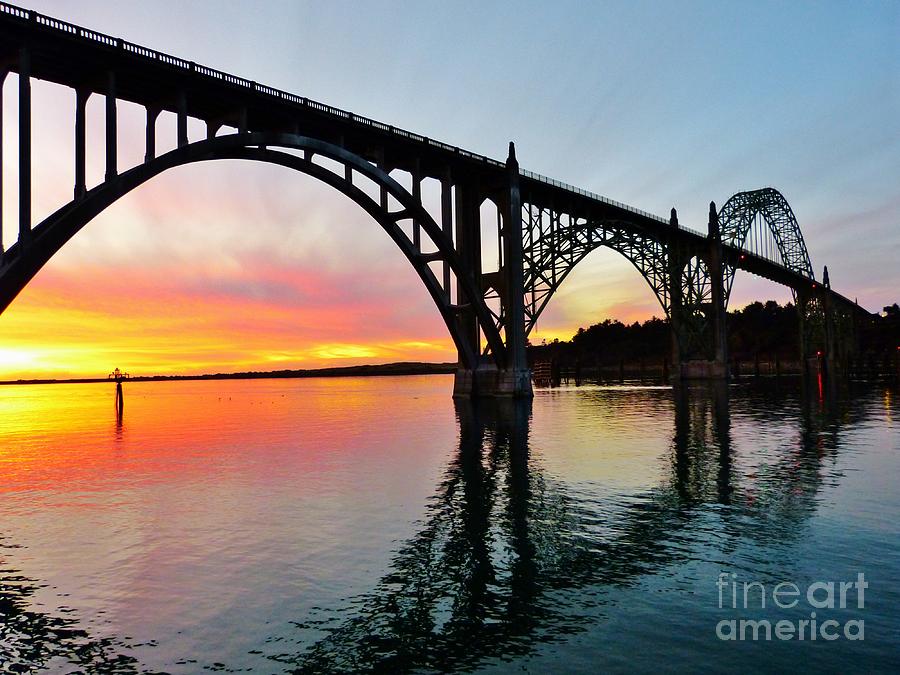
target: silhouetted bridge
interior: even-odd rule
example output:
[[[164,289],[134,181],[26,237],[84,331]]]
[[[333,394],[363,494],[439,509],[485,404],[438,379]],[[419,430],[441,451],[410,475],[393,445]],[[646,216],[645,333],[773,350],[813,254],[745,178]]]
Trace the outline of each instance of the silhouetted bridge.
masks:
[[[277,164],[313,176],[351,198],[379,223],[415,268],[447,325],[460,356],[454,394],[531,395],[531,385],[525,352],[526,338],[551,297],[573,267],[591,251],[605,245],[628,258],[648,282],[673,325],[673,372],[684,377],[726,377],[725,313],[734,275],[739,268],[792,288],[801,314],[803,356],[818,355],[837,365],[852,346],[853,316],[862,309],[831,289],[827,276],[818,284],[796,218],[780,193],[771,188],[735,194],[717,213],[712,203],[706,233],[680,226],[675,209],[667,219],[519,168],[512,142],[505,163],[427,137],[4,3],[0,3],[0,86],[10,72],[18,74],[18,240],[5,250],[0,240],[0,313],[4,310],[47,261],[88,222],[121,197],[167,169],[196,162],[221,159],[243,159]],[[38,224],[31,221],[31,80],[35,78],[70,87],[75,91],[73,199]],[[141,164],[120,171],[117,149],[117,103],[123,99],[146,109],[145,156]],[[93,94],[105,99],[105,180],[91,187],[86,180],[86,104]],[[176,115],[177,148],[157,156],[157,120],[164,111]],[[481,245],[487,229],[498,236],[498,259],[487,260]],[[189,138],[189,117],[206,123],[205,138]],[[423,184],[432,179],[439,186],[440,199],[423,199]]]

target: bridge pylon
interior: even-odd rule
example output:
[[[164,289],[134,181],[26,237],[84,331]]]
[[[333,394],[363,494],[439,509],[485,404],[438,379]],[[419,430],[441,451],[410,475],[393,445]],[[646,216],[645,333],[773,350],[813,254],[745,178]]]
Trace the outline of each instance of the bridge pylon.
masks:
[[[711,202],[706,243],[699,246],[680,246],[673,236],[668,247],[669,314],[673,339],[672,344],[672,379],[727,379],[728,367],[726,320],[726,284],[719,219],[715,207],[715,202]],[[673,208],[670,222],[674,232],[678,227],[677,214]]]
[[[823,374],[829,378],[848,372],[850,364],[858,350],[858,341],[856,321],[857,308],[846,307],[836,302],[831,290],[830,278],[827,266],[825,266],[821,284],[811,283],[809,287],[795,290],[798,310],[800,318],[800,354],[804,373],[810,375]]]
[[[519,183],[519,167],[515,154],[514,144],[510,142],[504,184],[497,189],[495,198],[500,212],[500,236],[502,240],[502,260],[497,274],[493,276],[493,288],[500,300],[499,320],[505,343],[505,359],[501,362],[481,356],[475,368],[470,368],[460,359],[454,382],[454,397],[531,397],[533,393],[526,352],[526,328],[523,256],[522,207]],[[484,186],[457,185],[457,246],[460,256],[476,278],[476,285],[487,286],[487,280],[481,275],[480,207]],[[478,320],[474,315],[461,314],[460,320],[465,322],[463,329],[476,354],[480,352],[480,334]]]

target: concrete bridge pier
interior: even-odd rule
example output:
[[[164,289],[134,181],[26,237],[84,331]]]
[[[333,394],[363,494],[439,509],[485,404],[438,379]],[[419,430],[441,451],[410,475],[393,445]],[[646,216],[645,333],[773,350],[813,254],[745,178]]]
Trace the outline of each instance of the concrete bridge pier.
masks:
[[[708,230],[708,265],[710,278],[712,333],[713,346],[712,351],[712,362],[709,376],[715,379],[727,379],[729,375],[728,368],[728,359],[726,317],[726,298],[722,243],[718,214],[714,202],[710,202]]]
[[[460,366],[455,375],[454,397],[502,397],[525,398],[533,396],[530,370],[527,363],[524,295],[522,204],[519,185],[519,167],[515,154],[514,144],[510,141],[506,169],[505,184],[500,185],[496,199],[501,216],[502,262],[496,284],[502,307],[500,313],[505,341],[505,352],[500,359],[489,359],[481,354],[480,333],[477,317],[472,312],[461,315],[465,334],[471,342],[472,352],[479,355],[477,367],[469,368],[460,358]],[[468,269],[472,270],[478,285],[484,285],[481,270],[480,219],[481,191],[475,185],[457,185],[457,207],[456,212],[457,248]]]
[[[682,380],[682,346],[685,340],[684,328],[684,303],[682,281],[685,260],[675,238],[671,238],[667,243],[667,264],[669,311],[671,342],[671,356],[672,364],[670,377],[672,382],[676,384]],[[670,217],[670,221],[673,231],[677,231],[679,224],[676,208],[672,207]]]
[[[526,350],[526,326],[524,292],[522,201],[519,182],[520,170],[516,157],[514,143],[510,142],[506,164],[507,184],[501,200],[502,237],[503,243],[503,264],[500,272],[504,281],[505,291],[502,296],[504,324],[507,352],[506,368],[499,370],[496,378],[488,381],[488,388],[495,396],[532,397],[533,393],[530,370],[528,366]]]
[[[825,350],[825,369],[826,375],[832,377],[836,375],[842,370],[840,356],[838,346],[838,337],[836,334],[835,309],[831,300],[830,293],[824,293],[822,301],[824,316]],[[830,290],[830,281],[827,266],[824,266],[823,284],[826,289]]]
[[[707,380],[723,380],[729,378],[726,321],[726,296],[721,233],[715,203],[710,202],[707,244],[705,250],[687,251],[669,247],[669,293],[670,319],[673,338],[673,363],[672,378],[680,380],[700,379]],[[685,273],[685,266],[692,256],[706,265],[709,281],[708,298],[703,289],[696,287],[701,281],[694,275]],[[671,222],[677,228],[677,215],[673,209]]]
[[[800,317],[800,352],[805,374],[812,376],[821,375],[832,378],[848,373],[848,363],[858,351],[858,341],[856,321],[853,312],[845,307],[837,307],[831,292],[830,278],[827,266],[825,265],[821,287],[813,282],[811,289],[797,290],[797,305]]]
[[[456,371],[455,375],[453,396],[457,398],[529,398],[533,395],[530,370],[526,369],[499,369],[493,364],[485,363],[475,369],[460,368]]]

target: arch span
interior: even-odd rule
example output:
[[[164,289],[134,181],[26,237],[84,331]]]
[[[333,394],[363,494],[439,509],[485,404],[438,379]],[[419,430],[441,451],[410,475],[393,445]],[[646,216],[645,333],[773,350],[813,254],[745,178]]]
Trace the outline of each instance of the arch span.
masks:
[[[625,257],[639,272],[653,291],[666,315],[669,313],[669,292],[667,262],[667,246],[664,242],[645,236],[627,221],[608,219],[588,220],[569,217],[570,222],[562,224],[563,216],[543,209],[536,213],[529,213],[530,223],[526,222],[526,244],[524,248],[526,335],[532,331],[551,298],[575,266],[594,250],[605,247],[615,251]]]
[[[62,247],[89,222],[117,200],[168,169],[197,162],[224,159],[241,159],[275,164],[307,174],[333,187],[359,205],[385,230],[417,272],[442,316],[465,367],[474,369],[480,360],[461,330],[460,313],[472,312],[483,326],[490,353],[499,368],[505,366],[506,348],[473,278],[467,272],[452,242],[419,201],[385,171],[361,157],[338,146],[316,139],[294,134],[270,133],[237,133],[187,144],[122,173],[94,188],[50,215],[4,253],[0,262],[0,313],[6,308],[37,273]],[[456,276],[460,296],[455,304],[451,302],[450,294],[437,279],[428,263],[445,262]],[[436,252],[424,253],[406,234],[400,222],[413,219],[431,240]],[[353,182],[354,171],[375,183],[383,193],[379,203]],[[317,155],[339,163],[345,169],[341,175],[312,161]],[[393,197],[401,207],[395,211],[389,211],[387,196]],[[302,150],[303,157],[272,148]]]
[[[781,264],[788,269],[811,280],[815,278],[807,248],[797,220],[788,202],[778,190],[769,187],[761,189],[736,193],[723,205],[718,214],[721,236],[724,244],[740,248],[778,263],[774,256],[776,252]],[[726,306],[730,296],[735,272],[735,267],[725,266],[725,298]],[[763,250],[766,243],[766,235],[770,235],[774,244],[773,251]],[[755,233],[760,236],[753,237],[754,228],[766,227],[767,232]],[[758,217],[763,220],[757,225]]]

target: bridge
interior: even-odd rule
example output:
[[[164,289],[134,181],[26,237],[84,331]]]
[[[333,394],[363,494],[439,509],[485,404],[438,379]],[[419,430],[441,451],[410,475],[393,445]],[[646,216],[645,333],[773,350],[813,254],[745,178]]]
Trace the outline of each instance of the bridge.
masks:
[[[764,277],[792,289],[801,319],[801,357],[837,370],[852,351],[854,318],[865,311],[830,287],[827,271],[818,283],[797,220],[783,195],[771,188],[737,193],[718,210],[712,202],[704,232],[680,224],[675,209],[665,218],[520,168],[512,142],[503,162],[396,127],[0,1],[0,87],[11,72],[18,78],[18,237],[7,249],[0,238],[0,313],[64,244],[113,202],[170,168],[200,162],[233,158],[281,165],[321,180],[358,204],[385,230],[416,271],[442,317],[459,355],[454,396],[532,395],[526,352],[527,336],[566,276],[590,251],[605,246],[625,256],[648,282],[671,324],[673,373],[679,378],[727,378],[726,308],[737,269]],[[34,224],[31,212],[31,79],[46,80],[74,90],[73,198],[42,221]],[[145,156],[137,166],[121,168],[118,156],[117,101],[132,102],[146,109]],[[105,101],[105,177],[92,187],[86,181],[86,105],[92,95]],[[157,120],[163,112],[176,115],[176,149],[156,155]],[[431,179],[440,185],[440,204],[434,207],[423,200],[422,182]],[[497,235],[499,259],[487,260],[481,247],[485,230]],[[189,138],[188,119],[203,121],[207,133],[201,138]],[[0,133],[2,129],[2,92],[0,88]]]

